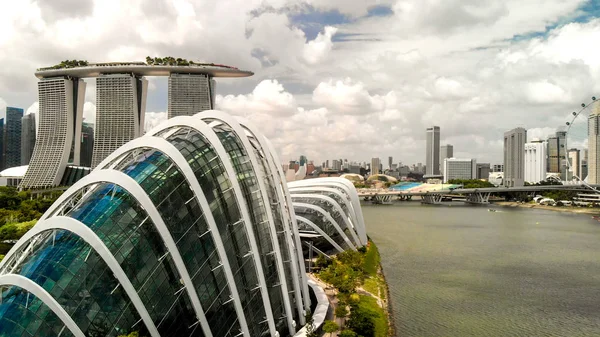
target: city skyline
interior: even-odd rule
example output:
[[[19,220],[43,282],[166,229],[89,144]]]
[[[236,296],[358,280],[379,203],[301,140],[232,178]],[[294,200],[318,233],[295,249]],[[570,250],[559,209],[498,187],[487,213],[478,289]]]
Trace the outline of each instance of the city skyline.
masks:
[[[454,15],[443,1],[426,5],[419,1],[368,1],[350,4],[307,1],[254,2],[236,1],[207,5],[206,1],[165,2],[159,11],[140,3],[116,3],[109,6],[101,1],[82,1],[73,6],[24,0],[18,3],[7,2],[0,5],[1,19],[6,28],[0,43],[3,50],[16,50],[20,52],[0,54],[0,112],[5,105],[22,107],[31,113],[37,109],[36,80],[31,74],[41,65],[54,64],[68,58],[86,59],[90,62],[143,59],[147,56],[173,55],[200,61],[217,61],[255,71],[255,77],[243,80],[218,80],[217,108],[246,117],[258,125],[262,125],[282,157],[295,157],[302,152],[318,162],[337,156],[367,160],[374,156],[385,158],[390,155],[408,162],[420,162],[426,144],[421,130],[430,125],[439,125],[444,131],[442,143],[451,143],[462,152],[455,156],[492,162],[502,154],[501,138],[504,131],[519,126],[544,139],[562,125],[573,108],[600,91],[600,74],[595,70],[600,64],[600,52],[586,43],[600,38],[599,8],[590,1],[575,0],[571,1],[546,0],[535,6],[522,6],[515,2],[481,3],[480,11],[472,12],[466,3],[457,3]],[[151,126],[165,117],[168,109],[168,79],[150,79],[146,119]],[[84,119],[91,121],[96,109],[95,89],[89,80],[84,105]],[[300,144],[288,144],[290,138],[305,140]],[[437,20],[427,20],[428,15],[436,15]],[[203,43],[197,44],[197,36],[203,36]]]

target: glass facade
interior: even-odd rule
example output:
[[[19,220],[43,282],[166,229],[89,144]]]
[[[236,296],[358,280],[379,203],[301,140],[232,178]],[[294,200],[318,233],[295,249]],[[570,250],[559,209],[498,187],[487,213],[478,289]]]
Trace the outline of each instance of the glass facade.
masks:
[[[309,301],[303,287],[304,261],[300,261],[298,247],[293,241],[301,236],[292,222],[294,210],[317,225],[344,249],[353,248],[345,236],[355,229],[354,214],[341,195],[326,193],[327,203],[298,195],[293,198],[317,207],[311,208],[288,205],[285,184],[275,165],[274,155],[262,147],[255,137],[263,137],[249,132],[237,133],[239,125],[232,127],[215,119],[203,121],[196,117],[176,117],[134,143],[126,144],[112,155],[105,166],[97,168],[74,185],[47,212],[34,228],[19,241],[0,264],[0,275],[18,275],[34,283],[41,299],[31,293],[20,284],[0,286],[0,336],[90,336],[116,336],[136,331],[142,336],[213,336],[218,337],[292,335],[299,329],[301,303]],[[333,222],[326,217],[323,208],[334,218]]]

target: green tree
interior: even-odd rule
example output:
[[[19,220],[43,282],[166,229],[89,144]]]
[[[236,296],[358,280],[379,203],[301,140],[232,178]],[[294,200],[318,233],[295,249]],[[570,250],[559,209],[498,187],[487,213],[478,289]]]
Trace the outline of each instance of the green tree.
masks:
[[[375,337],[375,319],[379,317],[378,313],[367,308],[362,307],[360,303],[352,305],[350,316],[347,325],[353,331],[360,336],[369,337]]]
[[[135,331],[128,334],[120,335],[117,337],[140,337],[139,334],[139,332]]]
[[[329,266],[331,262],[330,261],[330,260],[323,255],[319,255],[316,260],[315,262],[315,266],[319,268],[325,268]]]
[[[338,331],[339,327],[335,322],[330,320],[326,320],[324,323],[323,327],[323,331],[326,333],[329,333],[330,337],[333,332]]]
[[[346,329],[342,331],[337,335],[340,337],[357,337],[358,335],[353,331],[349,329]]]
[[[339,292],[344,293],[349,293],[354,292],[355,288],[359,285],[360,281],[360,273],[353,269],[349,266],[341,263],[338,261],[334,261],[331,265],[319,273],[320,278],[324,281],[328,283],[337,288]]]
[[[363,269],[362,265],[363,263],[363,256],[360,252],[352,250],[347,250],[337,255],[335,258],[345,265],[349,266],[353,269],[362,273]]]
[[[345,318],[348,314],[347,304],[343,302],[338,302],[338,305],[335,310],[335,316],[338,318]]]

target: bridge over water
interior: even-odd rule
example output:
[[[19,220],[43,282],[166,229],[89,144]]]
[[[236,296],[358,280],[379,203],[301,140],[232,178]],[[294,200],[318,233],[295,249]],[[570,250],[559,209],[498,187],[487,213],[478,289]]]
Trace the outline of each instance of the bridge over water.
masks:
[[[560,190],[575,191],[585,193],[596,192],[599,185],[571,184],[553,185],[531,186],[514,187],[480,188],[442,188],[434,190],[420,191],[402,191],[387,189],[358,189],[359,197],[368,198],[377,203],[388,203],[392,201],[394,197],[404,200],[410,200],[414,196],[420,196],[423,203],[434,204],[439,204],[444,197],[463,197],[465,202],[476,204],[488,204],[490,195],[504,195],[509,193],[520,192],[534,195],[539,192]]]

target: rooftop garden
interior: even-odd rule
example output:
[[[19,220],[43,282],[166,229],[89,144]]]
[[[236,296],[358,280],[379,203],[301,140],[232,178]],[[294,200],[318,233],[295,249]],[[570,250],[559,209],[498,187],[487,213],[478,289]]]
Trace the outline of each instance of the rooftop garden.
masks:
[[[204,63],[196,62],[189,60],[181,58],[175,58],[170,56],[162,57],[154,57],[146,56],[146,64],[151,65],[174,66],[215,66],[228,68],[233,69],[237,69],[237,68],[220,64],[210,63]]]
[[[238,70],[238,68],[221,64],[196,62],[181,58],[175,58],[170,56],[162,57],[154,57],[146,56],[146,62],[116,62],[94,63],[90,63],[85,60],[66,60],[62,61],[58,64],[48,67],[37,68],[37,71],[42,71],[60,69],[66,69],[90,66],[102,67],[111,66],[141,66],[145,65],[158,66],[212,66]]]
[[[62,69],[72,68],[88,66],[88,61],[84,60],[65,60],[60,62],[60,63],[50,67],[38,68],[38,70]]]

